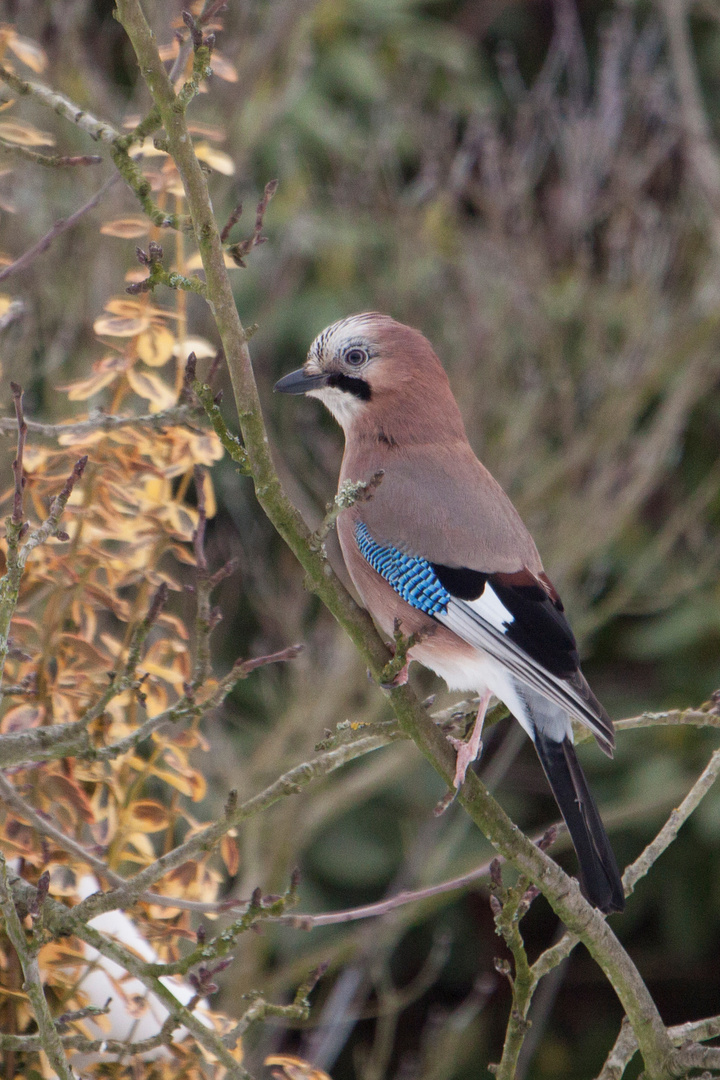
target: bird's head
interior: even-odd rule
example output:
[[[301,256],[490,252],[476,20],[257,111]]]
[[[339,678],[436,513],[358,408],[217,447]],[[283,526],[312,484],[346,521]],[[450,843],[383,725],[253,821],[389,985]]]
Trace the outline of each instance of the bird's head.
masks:
[[[455,407],[444,370],[426,338],[419,332],[383,314],[369,312],[348,317],[331,325],[318,335],[311,346],[304,366],[281,379],[274,387],[280,393],[303,394],[320,399],[339,422],[347,434],[357,426],[363,427],[381,418],[386,423],[395,413],[398,417],[421,410],[423,416],[430,416],[439,402],[448,399]]]

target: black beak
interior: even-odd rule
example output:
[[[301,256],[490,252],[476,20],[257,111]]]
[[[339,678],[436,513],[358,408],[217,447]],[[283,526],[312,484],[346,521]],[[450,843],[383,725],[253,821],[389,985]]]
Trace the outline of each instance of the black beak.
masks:
[[[321,374],[315,375],[307,374],[303,368],[292,372],[285,376],[275,384],[274,391],[296,395],[305,393],[310,390],[326,386],[330,377],[326,374]]]

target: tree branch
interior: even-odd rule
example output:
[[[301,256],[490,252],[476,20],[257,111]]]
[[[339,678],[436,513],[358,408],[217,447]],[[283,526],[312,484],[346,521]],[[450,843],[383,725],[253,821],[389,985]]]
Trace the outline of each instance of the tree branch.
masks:
[[[674,840],[682,826],[711,788],[720,773],[720,749],[714,752],[702,773],[678,808],[673,810],[668,820],[652,842],[645,849],[635,862],[628,867],[622,877],[626,896],[632,893],[638,881],[647,874],[650,868]]]
[[[151,186],[141,168],[128,151],[134,140],[158,126],[158,113],[154,110],[135,131],[123,136],[111,125],[76,105],[60,93],[34,80],[25,80],[0,64],[0,79],[12,88],[18,95],[31,97],[86,132],[94,140],[108,145],[116,169],[136,195],[144,211],[153,223],[160,228],[171,228],[187,232],[192,226],[186,217],[165,213],[154,202],[151,196]]]
[[[389,656],[368,615],[356,605],[331,572],[323,556],[310,550],[308,530],[282,489],[271,460],[245,333],[239,317],[224,264],[223,248],[211,204],[206,179],[193,150],[184,115],[157,50],[154,38],[138,0],[117,0],[118,17],[127,32],[164,125],[171,154],[182,178],[205,273],[208,300],[211,304],[231,376],[243,438],[259,502],[306,571],[309,584],[349,634],[377,682]],[[668,1076],[666,1062],[672,1048],[661,1018],[640,974],[601,915],[587,904],[577,887],[544,852],[539,851],[515,826],[472,773],[460,793],[460,802],[491,842],[544,892],[555,911],[570,929],[578,933],[611,982],[633,1024],[649,1072],[659,1080]],[[387,691],[398,721],[449,786],[453,778],[455,763],[451,747],[429,719],[409,687],[403,686]]]
[[[119,178],[119,174],[114,174],[107,180],[91,199],[66,219],[59,219],[47,233],[30,248],[10,264],[0,269],[0,282],[25,269],[41,254],[48,249],[56,238],[73,227],[80,219],[98,204]]]
[[[28,943],[26,935],[16,909],[9,882],[6,862],[4,857],[0,852],[0,909],[3,913],[5,930],[16,952],[22,968],[24,980],[23,988],[30,1000],[38,1027],[42,1046],[58,1076],[63,1080],[75,1080],[67,1061],[59,1034],[55,1025],[46,1000],[40,975],[36,950]]]

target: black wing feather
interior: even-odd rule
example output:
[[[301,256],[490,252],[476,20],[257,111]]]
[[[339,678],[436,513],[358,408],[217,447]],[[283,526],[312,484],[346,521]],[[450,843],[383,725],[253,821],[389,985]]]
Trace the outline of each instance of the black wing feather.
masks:
[[[478,600],[488,583],[504,606],[514,618],[507,626],[504,635],[551,673],[561,678],[572,677],[579,669],[579,658],[576,642],[559,600],[555,601],[528,571],[515,574],[489,574],[465,568],[448,567],[441,564],[431,565],[441,583],[454,598],[466,601]]]

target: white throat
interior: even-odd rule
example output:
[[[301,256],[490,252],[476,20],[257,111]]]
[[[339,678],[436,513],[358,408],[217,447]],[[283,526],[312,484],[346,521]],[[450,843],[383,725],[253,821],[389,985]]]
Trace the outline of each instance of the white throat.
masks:
[[[323,387],[307,391],[306,396],[316,398],[324,404],[341,426],[346,434],[359,413],[365,406],[365,402],[352,394],[335,387]]]

